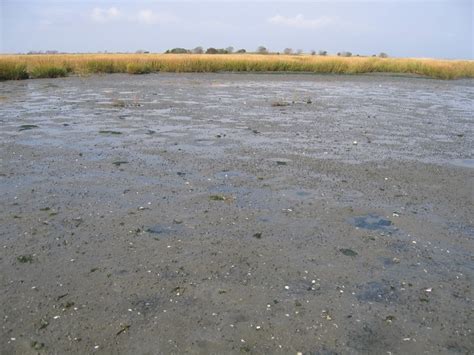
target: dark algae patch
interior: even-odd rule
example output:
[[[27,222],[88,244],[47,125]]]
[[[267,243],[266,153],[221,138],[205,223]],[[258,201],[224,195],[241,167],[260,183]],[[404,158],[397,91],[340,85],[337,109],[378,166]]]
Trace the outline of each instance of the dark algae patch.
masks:
[[[118,167],[119,167],[124,164],[128,164],[130,162],[126,161],[116,161],[112,163],[114,165]]]
[[[19,131],[29,130],[37,128],[39,128],[39,126],[30,124],[26,124],[28,125],[22,125],[19,127]]]
[[[17,261],[21,263],[32,263],[33,261],[33,255],[27,254],[29,255],[21,255],[17,257]]]
[[[359,254],[351,249],[348,249],[342,248],[338,250],[344,255],[347,256],[354,257],[358,255]]]
[[[122,133],[122,132],[110,130],[103,130],[99,131],[100,134],[117,135],[121,135]]]
[[[209,198],[211,201],[226,201],[228,198],[226,196],[222,195],[213,195],[209,196]]]
[[[31,347],[35,350],[42,350],[45,346],[45,344],[41,342],[35,341],[31,341],[30,346],[31,344]]]

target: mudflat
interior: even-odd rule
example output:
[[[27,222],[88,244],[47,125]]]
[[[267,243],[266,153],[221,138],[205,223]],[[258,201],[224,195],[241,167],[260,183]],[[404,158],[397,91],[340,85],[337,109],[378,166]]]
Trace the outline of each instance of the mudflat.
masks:
[[[357,75],[223,74],[154,74],[142,76],[112,75],[0,83],[0,279],[1,353],[128,353],[132,354],[181,353],[275,353],[296,354],[395,353],[472,353],[474,349],[473,320],[474,233],[473,210],[473,120],[474,80],[449,81],[376,75]]]

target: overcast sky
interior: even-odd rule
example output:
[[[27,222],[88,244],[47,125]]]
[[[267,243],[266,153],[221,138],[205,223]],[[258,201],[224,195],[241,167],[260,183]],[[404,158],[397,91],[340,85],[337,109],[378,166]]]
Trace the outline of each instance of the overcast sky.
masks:
[[[173,47],[193,48],[197,46],[246,48],[254,51],[261,44],[273,51],[281,51],[286,47],[305,50],[326,50],[331,53],[342,51],[368,55],[385,52],[393,56],[455,58],[474,59],[473,43],[474,9],[473,0],[406,0],[284,1],[200,1],[102,0],[0,0],[0,53],[10,53],[52,49],[69,52],[126,51],[133,52],[139,49],[160,52]]]

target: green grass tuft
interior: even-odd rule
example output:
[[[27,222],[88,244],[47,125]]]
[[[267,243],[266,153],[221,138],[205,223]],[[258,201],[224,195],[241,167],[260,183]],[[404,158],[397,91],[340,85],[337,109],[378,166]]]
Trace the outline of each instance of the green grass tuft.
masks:
[[[33,68],[30,72],[30,77],[33,78],[53,78],[64,77],[68,74],[67,68],[53,65],[43,64],[44,65],[37,66]]]
[[[29,75],[28,76],[27,68],[26,64],[7,61],[0,61],[0,81],[9,80],[17,80],[28,79]]]
[[[116,66],[113,61],[103,60],[102,61],[96,60],[92,60],[87,62],[86,63],[85,68],[87,73],[114,73],[118,71],[118,67],[117,69]]]
[[[128,63],[126,67],[126,69],[127,73],[132,74],[147,74],[152,72],[152,66],[147,63]]]

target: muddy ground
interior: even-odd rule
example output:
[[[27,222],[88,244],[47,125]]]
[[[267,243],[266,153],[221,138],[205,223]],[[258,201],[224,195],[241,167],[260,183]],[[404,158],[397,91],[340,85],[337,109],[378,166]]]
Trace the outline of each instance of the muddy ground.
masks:
[[[158,74],[135,76],[113,75],[0,83],[0,278],[1,354],[84,354],[231,353],[340,354],[473,353],[474,345],[473,324],[474,231],[473,212],[473,80],[448,81],[388,76],[345,76],[238,74]]]

